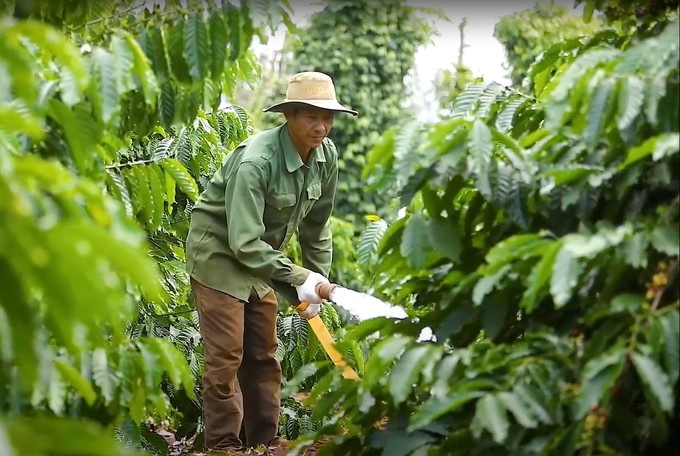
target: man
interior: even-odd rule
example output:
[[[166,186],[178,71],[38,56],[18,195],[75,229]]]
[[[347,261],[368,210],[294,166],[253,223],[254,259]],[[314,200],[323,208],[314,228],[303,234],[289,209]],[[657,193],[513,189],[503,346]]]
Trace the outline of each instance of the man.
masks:
[[[318,314],[322,300],[315,290],[316,285],[326,282],[331,263],[332,246],[329,220],[333,207],[338,173],[336,148],[328,137],[336,112],[357,113],[338,103],[332,79],[323,73],[303,71],[290,78],[285,99],[263,111],[284,113],[286,121],[282,126],[253,135],[233,151],[209,183],[193,209],[186,249],[187,268],[199,315],[200,329],[204,344],[205,371],[203,381],[203,398],[206,448],[226,450],[275,444],[279,421],[281,369],[275,354],[277,347],[276,321],[278,305],[272,286],[294,304],[304,301],[312,304],[301,315],[308,319]],[[302,266],[294,265],[282,252],[296,230],[302,251]]]

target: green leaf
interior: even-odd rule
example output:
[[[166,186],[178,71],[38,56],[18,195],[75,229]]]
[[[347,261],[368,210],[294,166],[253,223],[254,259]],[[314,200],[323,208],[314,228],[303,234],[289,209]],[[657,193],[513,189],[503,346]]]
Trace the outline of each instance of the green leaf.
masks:
[[[680,315],[677,309],[663,315],[660,319],[661,326],[663,331],[664,339],[664,361],[666,369],[671,384],[675,384],[678,380],[680,371]]]
[[[221,14],[212,14],[209,19],[210,39],[212,56],[210,69],[212,78],[219,78],[224,71],[227,53],[229,34],[225,23]]]
[[[671,68],[669,68],[656,74],[653,78],[647,80],[646,88],[645,113],[650,124],[656,127],[659,125],[659,106],[662,99],[666,96],[667,90],[667,80]]]
[[[566,168],[551,169],[544,173],[545,177],[552,179],[555,186],[560,186],[565,184],[569,184],[575,181],[579,181],[594,173],[603,171],[602,167],[580,164],[573,164]]]
[[[129,409],[130,417],[139,425],[146,417],[146,397],[145,390],[143,384],[136,384],[133,389],[133,393],[128,405]]]
[[[286,397],[295,392],[303,382],[315,374],[321,369],[326,368],[330,363],[330,361],[317,361],[315,362],[306,364],[296,371],[294,377],[285,381],[285,386],[282,388],[281,393],[282,397]]]
[[[553,297],[556,308],[561,308],[571,299],[573,290],[577,284],[582,267],[578,260],[566,246],[559,250],[555,259],[552,275],[550,282],[550,291]]]
[[[151,63],[138,43],[132,34],[125,34],[125,39],[132,52],[133,62],[132,72],[136,76],[141,85],[144,96],[146,102],[151,108],[155,107],[160,89],[156,75],[152,70]]]
[[[164,171],[170,175],[177,184],[181,191],[193,202],[194,202],[198,199],[199,193],[198,187],[195,181],[184,166],[178,161],[172,158],[166,158],[161,161],[160,164]]]
[[[96,348],[92,355],[92,369],[94,382],[100,389],[102,394],[107,404],[113,400],[114,389],[109,373],[107,352],[102,348]]]
[[[493,154],[492,134],[489,128],[483,121],[477,119],[473,122],[468,144],[472,155],[480,168],[480,172],[486,170],[491,161]]]
[[[106,124],[110,123],[120,110],[120,98],[121,94],[119,90],[117,76],[119,71],[116,67],[113,55],[105,50],[100,48],[95,48],[92,54],[92,61],[96,92],[95,98],[101,118]]]
[[[170,81],[165,81],[161,83],[161,91],[159,99],[159,105],[158,107],[161,124],[166,127],[171,125],[174,121],[176,108],[176,95],[174,87]]]
[[[567,100],[572,93],[574,87],[589,70],[594,67],[607,62],[619,56],[619,51],[614,49],[601,48],[599,49],[595,48],[586,52],[573,61],[561,75],[557,76],[557,84],[553,90],[545,90],[542,95],[542,98],[549,98],[551,103],[559,103]],[[553,119],[553,122],[558,122],[562,119]]]
[[[362,233],[357,248],[357,263],[363,267],[369,266],[372,262],[381,239],[388,227],[387,223],[384,220],[381,219],[371,222]]]
[[[440,417],[445,415],[458,409],[470,401],[477,398],[482,397],[485,393],[478,391],[465,391],[461,392],[453,392],[445,397],[431,397],[421,405],[417,409],[410,419],[407,431],[410,432],[424,427]]]
[[[140,220],[149,230],[153,230],[153,215],[154,205],[153,196],[149,184],[149,171],[145,165],[135,165],[131,170],[135,178],[137,185],[138,193],[137,193],[139,200],[134,203],[137,204],[141,211],[138,215],[142,219]]]
[[[679,238],[680,234],[677,226],[660,225],[655,227],[653,233],[652,231],[651,240],[652,244],[655,249],[660,252],[673,257],[680,255],[680,240]]]
[[[531,411],[531,413],[543,423],[549,425],[553,423],[553,420],[549,411],[539,398],[535,391],[531,386],[524,383],[516,383],[513,389],[515,396],[519,398],[525,405],[527,409]]]
[[[607,78],[597,83],[593,90],[592,99],[588,108],[587,121],[587,126],[585,134],[586,144],[591,152],[604,138],[603,132],[608,120],[611,102],[610,96],[614,91],[615,85],[612,79]]]
[[[490,339],[494,339],[503,327],[508,311],[508,303],[504,300],[492,296],[488,298],[482,303],[481,322],[486,336]]]
[[[95,423],[83,419],[59,418],[36,415],[38,416],[24,416],[7,419],[3,418],[0,422],[0,451],[2,451],[2,440],[3,428],[6,429],[16,453],[9,452],[2,455],[56,455],[83,456],[123,456],[130,453],[122,450],[110,429],[106,429]]]
[[[505,105],[496,120],[495,126],[499,132],[507,132],[513,126],[513,122],[515,114],[518,108],[524,104],[527,100],[520,98],[518,98],[511,101]]]
[[[596,7],[596,2],[593,0],[586,0],[583,12],[583,16],[582,16],[585,23],[589,23],[592,21],[592,17]]]
[[[132,71],[134,67],[134,53],[126,41],[115,34],[111,39],[111,51],[115,70],[114,77],[116,88],[120,95],[134,89],[135,85],[132,76]]]
[[[434,217],[429,220],[429,241],[431,246],[442,253],[454,263],[458,262],[463,249],[461,236],[457,226],[451,218]]]
[[[422,213],[418,212],[411,217],[404,231],[400,251],[401,255],[405,258],[408,266],[415,270],[421,269],[425,265],[429,251],[430,251],[428,222],[425,219]]]
[[[107,261],[114,271],[141,287],[147,300],[158,300],[162,301],[165,295],[157,273],[156,265],[146,253],[128,238],[124,241],[113,236],[107,229],[101,227],[63,222],[53,227],[50,233],[56,238],[61,238],[66,242],[72,242],[72,245],[85,245],[96,246],[101,261]]]
[[[498,397],[506,409],[510,411],[520,425],[526,428],[535,428],[538,424],[534,416],[530,412],[530,411],[514,392],[500,392]]]
[[[184,43],[183,54],[189,67],[189,73],[195,81],[201,80],[207,76],[209,68],[209,53],[210,51],[208,37],[208,31],[202,19],[198,13],[194,13],[186,20],[184,31]]]
[[[629,312],[634,315],[641,311],[643,305],[645,301],[644,297],[640,295],[632,294],[621,294],[616,296],[612,300],[611,305],[611,309],[616,312]]]
[[[617,124],[619,131],[624,131],[631,125],[640,114],[645,100],[645,87],[644,83],[640,78],[633,76],[627,76],[621,82],[619,93],[618,109],[617,116]]]
[[[50,410],[57,415],[61,415],[64,413],[66,404],[66,386],[58,370],[54,370],[50,379],[48,387],[48,403]]]
[[[230,60],[234,61],[239,57],[241,50],[241,33],[242,29],[241,24],[241,14],[239,9],[228,3],[225,3],[226,14],[230,40]]]
[[[161,28],[157,27],[153,27],[148,30],[148,35],[145,36],[148,40],[148,47],[145,51],[147,57],[151,60],[154,72],[157,75],[159,82],[163,83],[168,82],[169,74],[169,62],[168,64],[165,42]]]
[[[0,132],[4,131],[11,134],[26,134],[36,139],[42,138],[45,133],[44,127],[38,117],[32,115],[25,107],[15,103],[2,103],[0,106]]]
[[[164,203],[165,197],[163,180],[165,175],[156,164],[152,163],[147,167],[150,192],[153,203],[151,230],[156,231],[161,226],[164,209]]]
[[[82,95],[77,86],[77,82],[71,72],[66,68],[61,68],[59,74],[59,78],[57,82],[61,93],[61,99],[67,106],[71,107],[82,101]]]
[[[152,396],[160,392],[160,384],[163,372],[161,365],[162,360],[155,350],[152,349],[147,340],[138,340],[136,345],[139,349],[142,356],[144,371],[144,385],[146,390],[151,393],[147,396]]]
[[[488,264],[484,269],[489,272],[494,272],[514,260],[522,260],[541,255],[544,250],[545,246],[551,243],[543,234],[532,234],[516,234],[504,239],[492,246],[486,254],[485,258]]]
[[[175,181],[169,173],[165,173],[165,190],[166,194],[167,210],[168,214],[172,214],[174,206],[175,199],[176,185]]]
[[[421,373],[421,367],[427,362],[428,356],[434,352],[434,347],[421,345],[409,349],[399,359],[389,375],[388,382],[389,391],[395,403],[399,404],[405,401]]]
[[[488,84],[484,83],[471,83],[457,96],[452,108],[451,115],[452,118],[465,117],[472,114],[474,107]]]
[[[668,376],[653,359],[639,352],[632,353],[632,361],[643,384],[647,400],[656,408],[661,411],[668,412],[672,411],[674,404],[674,400],[673,389]]]
[[[621,373],[625,364],[626,356],[625,350],[619,347],[614,348],[588,361],[584,367],[581,382],[581,392],[576,404],[575,419],[581,419],[594,407],[608,402],[606,395],[610,393]]]
[[[72,158],[74,161],[78,170],[82,172],[89,170],[93,163],[95,157],[93,150],[100,140],[102,132],[100,124],[95,121],[90,114],[88,106],[81,104],[71,108],[62,102],[55,99],[50,102],[49,109],[49,113],[52,118],[61,125],[67,142],[70,148]]]
[[[177,21],[172,27],[162,30],[165,41],[165,46],[167,53],[169,67],[173,76],[179,87],[192,82],[189,66],[185,53],[185,35],[186,23],[182,21]],[[178,89],[178,106],[187,101],[186,98],[190,93]]]
[[[662,158],[677,153],[680,147],[679,143],[680,137],[679,133],[668,133],[650,138],[640,145],[633,148],[629,151],[624,162],[618,166],[619,172],[636,162],[651,155],[655,162]]]
[[[82,377],[76,369],[62,360],[59,359],[54,362],[56,367],[63,379],[67,381],[76,391],[79,394],[84,398],[88,405],[92,405],[96,399],[96,393],[89,381]]]
[[[149,338],[147,342],[150,348],[158,355],[165,370],[174,386],[178,388],[182,385],[189,397],[193,397],[194,378],[191,372],[184,356],[179,349],[167,340],[158,338]]]
[[[477,401],[475,420],[477,421],[492,434],[494,441],[499,444],[503,444],[507,438],[509,425],[506,410],[501,399],[497,395],[487,394],[481,399]]]
[[[81,91],[85,89],[89,81],[89,77],[86,66],[80,53],[72,41],[71,41],[57,29],[53,27],[35,20],[22,20],[10,24],[6,31],[9,32],[16,32],[25,36],[41,48],[53,54],[60,63],[69,69],[75,78],[78,87]]]
[[[481,304],[485,296],[489,293],[496,287],[498,283],[507,273],[511,269],[511,265],[506,265],[499,270],[494,274],[490,276],[486,276],[480,279],[475,285],[472,296],[473,303],[477,306]]]

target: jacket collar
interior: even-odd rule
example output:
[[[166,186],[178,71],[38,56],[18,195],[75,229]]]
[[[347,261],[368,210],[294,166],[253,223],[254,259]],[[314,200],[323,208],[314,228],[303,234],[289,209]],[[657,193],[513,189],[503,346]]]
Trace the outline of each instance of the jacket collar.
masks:
[[[281,128],[280,138],[285,160],[287,171],[293,172],[305,165],[304,164],[290,137],[286,122]],[[319,146],[312,150],[310,158],[320,163],[326,162],[322,146]]]

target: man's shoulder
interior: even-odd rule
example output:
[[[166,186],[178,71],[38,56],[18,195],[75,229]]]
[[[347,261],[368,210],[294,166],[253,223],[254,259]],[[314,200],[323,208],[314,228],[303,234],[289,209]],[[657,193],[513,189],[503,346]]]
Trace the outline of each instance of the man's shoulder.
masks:
[[[243,148],[243,153],[240,161],[249,161],[261,165],[270,160],[273,154],[275,154],[280,147],[279,133],[280,127],[270,129],[255,133],[242,142],[239,146]]]
[[[336,146],[333,141],[329,137],[325,137],[322,142],[322,146],[326,160],[330,162],[336,162],[337,160],[338,154]]]

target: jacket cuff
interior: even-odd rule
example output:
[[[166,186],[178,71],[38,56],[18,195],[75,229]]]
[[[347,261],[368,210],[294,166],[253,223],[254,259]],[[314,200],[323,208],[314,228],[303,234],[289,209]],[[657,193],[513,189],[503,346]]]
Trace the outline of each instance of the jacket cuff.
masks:
[[[298,286],[302,284],[307,278],[311,272],[311,271],[305,268],[293,264],[293,269],[291,273],[289,283],[293,286]]]

